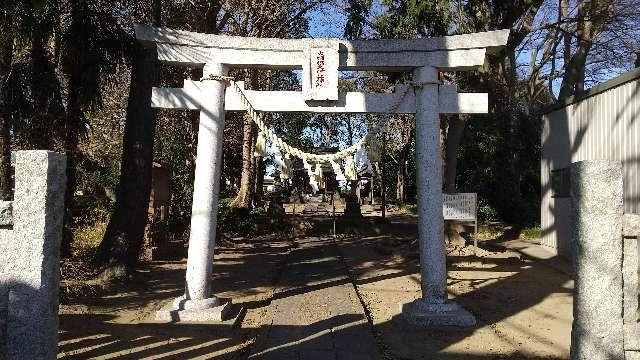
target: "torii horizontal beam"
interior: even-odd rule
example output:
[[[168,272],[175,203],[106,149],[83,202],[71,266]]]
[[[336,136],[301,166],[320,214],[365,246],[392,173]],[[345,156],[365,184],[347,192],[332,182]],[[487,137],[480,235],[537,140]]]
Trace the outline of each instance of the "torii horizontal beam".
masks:
[[[415,113],[415,94],[407,85],[397,86],[394,94],[354,92],[340,93],[338,101],[322,102],[308,102],[304,100],[303,93],[298,91],[263,91],[243,90],[255,110],[267,112],[302,112],[325,113],[384,113],[411,114]],[[202,99],[203,95],[209,93],[202,88],[209,86],[206,82],[184,80],[184,88],[153,88],[152,97],[152,107],[168,109],[184,109],[199,110],[207,99]],[[440,113],[488,113],[488,95],[484,93],[457,93],[456,86],[452,85],[440,85],[439,107]],[[246,110],[233,88],[226,88],[224,106],[226,111],[242,111]],[[393,108],[403,95],[402,101],[394,110]],[[243,82],[237,82],[243,88]]]
[[[159,60],[177,65],[194,66],[203,66],[207,63],[221,63],[233,68],[259,68],[264,67],[286,69],[299,69],[306,60],[305,50],[311,47],[320,48],[336,48],[339,54],[338,70],[349,70],[407,71],[417,67],[430,66],[443,70],[470,70],[483,65],[486,53],[495,51],[505,44],[510,30],[501,30],[471,34],[419,39],[370,40],[352,41],[334,39],[286,39],[243,37],[205,34],[170,29],[136,25],[135,30],[137,39],[144,42],[157,44]]]

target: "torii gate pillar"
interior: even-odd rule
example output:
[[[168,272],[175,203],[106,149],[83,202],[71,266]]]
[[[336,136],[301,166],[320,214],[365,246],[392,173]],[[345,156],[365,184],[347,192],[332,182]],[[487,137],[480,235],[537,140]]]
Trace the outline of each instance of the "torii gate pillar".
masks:
[[[423,327],[448,326],[473,326],[476,322],[474,316],[452,301],[447,300],[446,285],[447,274],[443,234],[444,226],[442,207],[442,169],[440,135],[440,104],[443,99],[439,99],[440,86],[438,69],[431,67],[422,67],[413,70],[413,79],[416,89],[416,110],[415,114],[416,128],[416,175],[418,220],[418,235],[421,281],[422,298],[402,306],[402,312],[405,319],[415,325]]]
[[[215,245],[218,207],[218,199],[222,167],[222,152],[225,115],[224,102],[226,86],[225,82],[213,80],[204,80],[201,87],[202,96],[209,100],[201,103],[198,131],[197,152],[195,167],[190,237],[189,238],[185,291],[184,296],[175,300],[171,309],[161,310],[156,315],[157,320],[178,321],[221,321],[230,307],[229,301],[222,301],[212,294],[211,285],[212,265]],[[203,70],[203,77],[211,75],[228,75],[228,67],[221,64],[207,64]]]

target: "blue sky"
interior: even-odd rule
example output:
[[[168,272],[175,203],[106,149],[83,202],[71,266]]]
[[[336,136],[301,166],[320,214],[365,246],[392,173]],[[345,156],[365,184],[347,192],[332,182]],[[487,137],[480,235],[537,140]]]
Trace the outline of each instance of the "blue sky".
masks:
[[[309,36],[314,38],[325,37],[342,38],[343,36],[345,26],[347,19],[345,15],[337,10],[332,4],[325,4],[310,13],[309,20]]]

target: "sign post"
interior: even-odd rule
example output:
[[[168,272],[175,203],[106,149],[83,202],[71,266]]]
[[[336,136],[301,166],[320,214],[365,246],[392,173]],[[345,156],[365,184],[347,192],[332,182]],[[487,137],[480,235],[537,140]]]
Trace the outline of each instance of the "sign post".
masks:
[[[443,194],[443,216],[445,220],[454,220],[464,222],[474,222],[474,232],[477,232],[477,193],[452,193],[450,194]]]

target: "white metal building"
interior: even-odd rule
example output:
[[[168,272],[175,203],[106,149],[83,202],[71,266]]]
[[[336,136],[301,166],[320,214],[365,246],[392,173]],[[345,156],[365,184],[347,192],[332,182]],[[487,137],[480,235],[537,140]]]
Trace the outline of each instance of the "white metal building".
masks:
[[[623,161],[625,212],[632,213],[640,212],[640,136],[640,69],[636,69],[595,87],[580,96],[572,97],[562,104],[550,109],[543,117],[541,173],[542,196],[541,209],[542,245],[551,249],[564,256],[570,256],[571,247],[570,220],[571,203],[568,192],[569,184],[568,166],[573,162],[592,159],[614,159]]]

